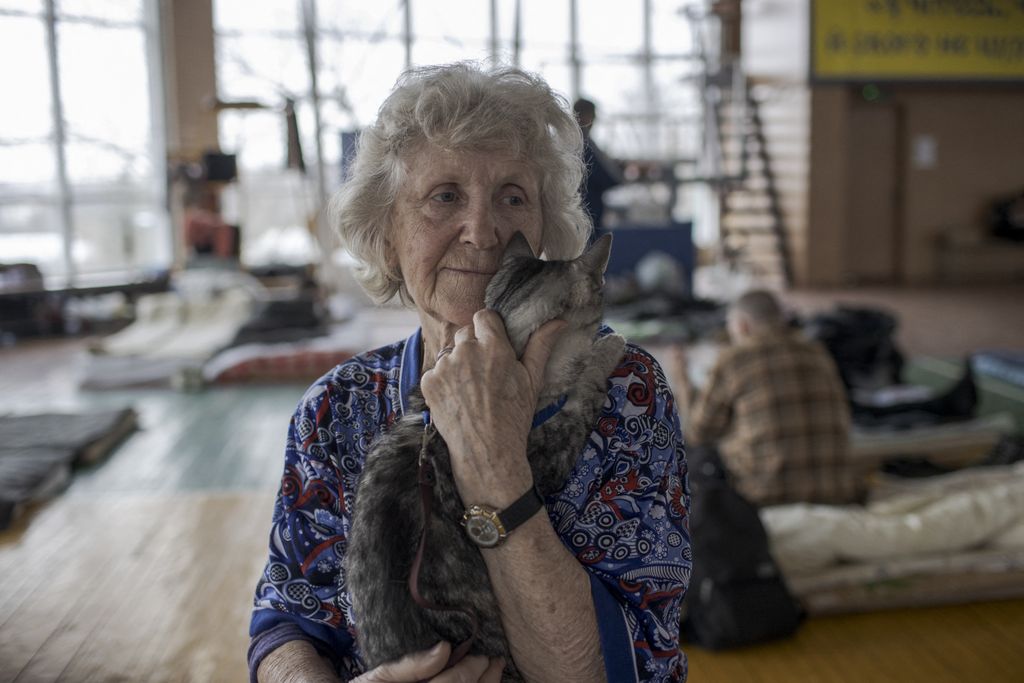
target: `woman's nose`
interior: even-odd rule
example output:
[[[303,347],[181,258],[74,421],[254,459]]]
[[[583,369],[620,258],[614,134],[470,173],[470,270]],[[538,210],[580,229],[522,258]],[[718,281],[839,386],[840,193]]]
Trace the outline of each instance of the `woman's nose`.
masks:
[[[498,226],[494,209],[489,201],[481,200],[474,200],[469,202],[463,215],[462,220],[460,240],[465,244],[470,244],[479,249],[489,249],[499,245]]]

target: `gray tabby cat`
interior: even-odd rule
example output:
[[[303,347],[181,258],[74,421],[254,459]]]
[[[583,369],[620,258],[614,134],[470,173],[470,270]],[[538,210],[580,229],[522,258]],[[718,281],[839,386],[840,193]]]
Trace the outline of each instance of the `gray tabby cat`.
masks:
[[[526,239],[517,233],[506,248],[499,271],[493,277],[485,293],[485,306],[500,313],[517,356],[521,357],[530,335],[545,322],[558,317],[569,323],[551,354],[537,407],[539,411],[567,397],[560,411],[530,431],[528,453],[535,483],[544,497],[559,492],[580,455],[606,396],[607,379],[624,354],[624,339],[616,334],[594,339],[602,313],[602,278],[610,252],[611,236],[602,237],[580,258],[570,261],[545,261],[535,258]],[[408,413],[375,443],[368,454],[356,496],[345,569],[357,622],[358,640],[365,664],[370,668],[432,646],[442,639],[455,645],[470,637],[470,621],[461,612],[426,610],[414,603],[407,582],[423,526],[418,480],[418,462],[424,431],[423,400],[418,388],[413,392]],[[419,580],[420,593],[428,602],[471,610],[478,618],[479,630],[470,653],[506,658],[505,682],[521,680],[511,658],[481,552],[460,527],[465,506],[454,485],[447,448],[440,435],[433,436],[426,448],[436,474],[431,517]]]

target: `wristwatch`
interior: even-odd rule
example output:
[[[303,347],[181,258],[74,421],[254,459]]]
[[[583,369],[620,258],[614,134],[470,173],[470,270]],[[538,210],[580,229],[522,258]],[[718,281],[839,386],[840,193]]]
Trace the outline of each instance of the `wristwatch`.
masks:
[[[535,484],[524,494],[501,512],[489,506],[478,504],[471,505],[464,513],[462,524],[469,538],[480,547],[491,548],[501,544],[512,531],[532,517],[543,505],[543,498]]]

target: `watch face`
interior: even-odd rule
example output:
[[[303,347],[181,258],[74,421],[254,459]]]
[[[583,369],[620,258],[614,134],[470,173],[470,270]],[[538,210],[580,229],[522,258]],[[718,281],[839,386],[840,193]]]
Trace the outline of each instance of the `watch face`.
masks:
[[[494,522],[486,517],[474,515],[465,520],[465,529],[470,538],[477,544],[483,547],[493,547],[501,540],[499,531]]]

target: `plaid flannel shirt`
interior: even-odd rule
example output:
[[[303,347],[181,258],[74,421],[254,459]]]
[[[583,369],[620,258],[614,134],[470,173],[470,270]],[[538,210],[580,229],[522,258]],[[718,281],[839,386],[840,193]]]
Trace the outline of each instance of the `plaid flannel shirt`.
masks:
[[[786,331],[763,334],[724,350],[710,373],[707,384],[694,401],[686,429],[691,444],[705,445],[715,443],[740,492],[758,505],[800,501],[833,503],[848,502],[857,494],[847,461],[850,419],[848,401],[833,361],[821,344],[800,338]]]

